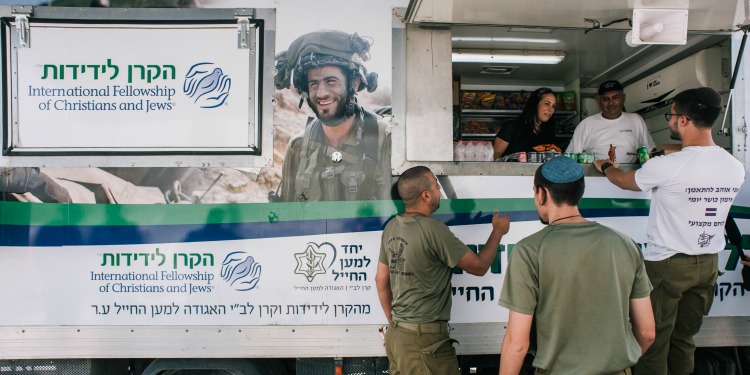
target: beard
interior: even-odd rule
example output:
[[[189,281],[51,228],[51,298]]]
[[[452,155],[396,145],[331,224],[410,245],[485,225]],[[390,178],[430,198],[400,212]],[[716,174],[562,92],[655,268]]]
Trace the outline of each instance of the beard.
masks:
[[[325,125],[331,127],[335,127],[342,124],[349,118],[346,114],[347,95],[343,95],[338,98],[336,106],[333,111],[327,110],[320,112],[314,102],[308,98],[308,104],[319,120]]]
[[[669,128],[670,132],[670,139],[677,140],[681,140],[681,136],[670,124]]]

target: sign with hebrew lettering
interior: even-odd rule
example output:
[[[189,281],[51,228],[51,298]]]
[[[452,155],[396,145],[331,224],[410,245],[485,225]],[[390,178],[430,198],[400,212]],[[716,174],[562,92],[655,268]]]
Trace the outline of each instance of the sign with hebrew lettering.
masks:
[[[282,205],[275,203],[236,203],[196,205],[138,205],[50,204],[0,202],[0,286],[5,286],[0,293],[0,322],[6,325],[275,325],[382,324],[385,320],[375,285],[383,225],[398,212],[392,201],[346,201],[342,202],[311,202]],[[487,275],[475,276],[455,269],[451,281],[452,323],[507,322],[508,310],[498,305],[509,257],[518,241],[542,229],[532,198],[526,198],[533,176],[455,176],[450,180],[457,193],[468,198],[444,200],[434,217],[444,222],[472,251],[480,251],[491,229],[490,214],[496,208],[512,216],[511,231],[504,237]],[[647,246],[646,227],[648,210],[647,193],[619,191],[615,199],[605,199],[614,187],[602,178],[590,178],[582,205],[586,217],[632,237],[641,247]],[[719,267],[724,273],[717,280],[710,316],[742,316],[750,296],[743,288],[738,256],[728,248],[719,253]],[[747,201],[740,201],[736,217],[743,233],[747,233]],[[503,186],[503,198],[479,198],[495,186]],[[743,234],[743,242],[750,245],[750,235]],[[589,272],[578,267],[569,272]]]
[[[29,46],[15,49],[17,77],[13,88],[18,107],[12,110],[11,140],[5,147],[13,151],[195,151],[225,150],[250,152],[257,149],[256,63],[253,49],[238,48],[237,23],[188,25],[74,24],[52,24],[31,22]]]

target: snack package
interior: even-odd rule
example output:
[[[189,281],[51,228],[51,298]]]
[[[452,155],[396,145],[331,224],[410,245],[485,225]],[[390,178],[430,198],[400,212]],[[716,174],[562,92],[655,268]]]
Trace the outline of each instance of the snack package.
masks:
[[[560,148],[554,144],[541,144],[534,146],[533,149],[538,152],[552,151],[561,152],[563,151]]]
[[[573,91],[567,91],[562,93],[563,109],[563,110],[568,111],[576,111],[576,93]]]
[[[495,109],[504,109],[508,108],[509,98],[506,94],[501,93],[497,93],[493,107]]]
[[[474,100],[475,102],[477,96],[477,92],[469,91],[464,91],[460,93],[462,94],[461,95],[459,104],[461,109],[473,109],[474,107]]]
[[[477,95],[477,99],[476,101],[477,105],[477,109],[492,109],[495,100],[496,94],[492,92],[479,92]]]

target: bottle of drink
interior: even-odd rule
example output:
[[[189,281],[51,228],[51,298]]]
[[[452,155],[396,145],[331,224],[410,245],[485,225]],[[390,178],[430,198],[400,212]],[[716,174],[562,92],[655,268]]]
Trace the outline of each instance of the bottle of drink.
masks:
[[[464,157],[464,161],[475,161],[477,160],[476,155],[476,143],[477,142],[473,141],[466,142]]]
[[[485,141],[487,142],[483,142],[485,151],[484,154],[484,161],[493,161],[494,149],[493,142],[489,141]]]
[[[459,142],[454,142],[454,147],[453,151],[454,161],[464,161],[465,159],[465,150],[466,144],[462,141],[457,141]]]

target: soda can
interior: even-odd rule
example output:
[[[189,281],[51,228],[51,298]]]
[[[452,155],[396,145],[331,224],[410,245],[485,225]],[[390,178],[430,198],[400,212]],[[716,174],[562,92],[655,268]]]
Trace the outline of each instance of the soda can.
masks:
[[[585,153],[578,153],[577,155],[577,159],[578,163],[586,163],[586,158],[587,154]]]
[[[525,152],[519,152],[518,155],[518,162],[525,163],[527,162],[527,153]]]
[[[616,162],[616,147],[618,147],[614,144],[610,144],[609,150],[608,153],[609,160],[613,161],[611,162]]]
[[[596,157],[595,153],[589,153],[588,158],[586,159],[588,159],[587,163],[594,163],[595,159],[596,161]]]
[[[650,155],[647,147],[646,146],[642,146],[637,149],[637,153],[640,164],[644,164],[646,161],[650,160]]]

